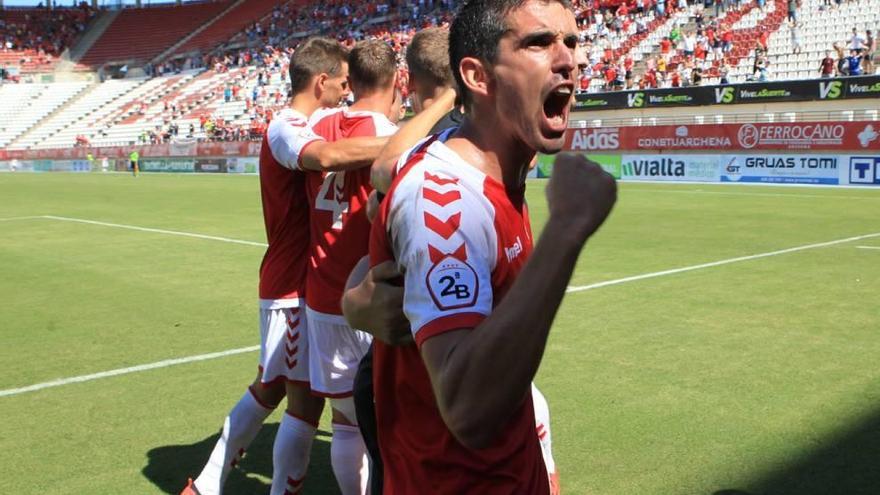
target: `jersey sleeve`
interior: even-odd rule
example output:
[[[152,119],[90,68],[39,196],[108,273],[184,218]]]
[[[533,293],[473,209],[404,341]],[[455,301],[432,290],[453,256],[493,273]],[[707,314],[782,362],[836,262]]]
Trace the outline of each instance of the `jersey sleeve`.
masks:
[[[267,131],[267,137],[270,149],[275,160],[283,166],[293,170],[302,170],[301,163],[301,156],[306,147],[317,141],[325,140],[313,131],[305,120],[295,117],[284,118],[279,116],[270,125]]]
[[[397,125],[393,123],[388,119],[383,116],[380,118],[375,118],[374,121],[376,136],[381,137],[391,136],[396,133],[399,129]]]
[[[406,187],[399,188],[389,209],[387,223],[394,256],[404,276],[404,312],[409,320],[416,343],[420,346],[429,338],[452,330],[475,327],[491,312],[493,301],[491,278],[497,243],[488,203],[481,195],[460,186],[457,179],[414,170],[412,174],[421,174]]]

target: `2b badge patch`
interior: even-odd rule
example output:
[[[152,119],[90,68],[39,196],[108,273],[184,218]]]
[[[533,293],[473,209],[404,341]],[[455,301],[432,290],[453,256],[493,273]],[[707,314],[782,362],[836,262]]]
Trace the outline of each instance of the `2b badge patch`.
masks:
[[[440,310],[451,310],[474,306],[476,302],[479,289],[479,280],[474,269],[465,262],[451,256],[447,255],[432,267],[428,273],[426,279],[427,286],[434,302]]]

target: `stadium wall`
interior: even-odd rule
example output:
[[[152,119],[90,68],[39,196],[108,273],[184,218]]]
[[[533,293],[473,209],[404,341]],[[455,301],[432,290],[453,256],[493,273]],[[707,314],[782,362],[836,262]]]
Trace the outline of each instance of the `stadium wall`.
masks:
[[[619,180],[727,183],[772,183],[880,186],[880,125],[869,122],[803,122],[706,125],[605,127],[568,130],[564,150],[583,154],[598,162]],[[140,169],[145,172],[202,173],[259,173],[258,158],[261,142],[234,143],[180,143],[134,147],[74,148],[55,150],[16,151],[0,150],[0,171],[67,172],[101,171],[106,170],[126,171],[129,166],[129,152],[138,151]],[[549,177],[552,173],[552,156],[541,156],[532,177]]]
[[[597,162],[618,179],[625,181],[657,181],[727,183],[778,183],[803,184],[880,186],[880,125],[868,122],[805,122],[801,123],[777,123],[620,127],[606,127],[569,130],[566,136],[565,150],[583,154]],[[552,173],[552,157],[540,156],[538,168],[538,177],[549,177]]]

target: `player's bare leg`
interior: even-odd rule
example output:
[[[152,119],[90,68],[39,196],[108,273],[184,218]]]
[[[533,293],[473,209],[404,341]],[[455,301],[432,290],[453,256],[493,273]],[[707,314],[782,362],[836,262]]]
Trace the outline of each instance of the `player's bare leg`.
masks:
[[[367,493],[369,482],[369,460],[361,432],[357,424],[353,397],[347,397],[339,399],[331,399],[333,436],[331,443],[331,464],[343,495],[362,495]]]
[[[290,382],[286,382],[287,408],[277,431],[273,451],[273,474],[271,495],[283,495],[289,493],[301,493],[310,459],[311,448],[325,403],[325,398],[313,396],[307,385]]]
[[[247,448],[256,436],[265,420],[278,405],[285,394],[285,386],[281,380],[266,384],[261,382],[263,372],[258,372],[257,377],[226,418],[219,438],[207,463],[193,485],[200,495],[222,494],[222,488],[230,472],[238,463]]]

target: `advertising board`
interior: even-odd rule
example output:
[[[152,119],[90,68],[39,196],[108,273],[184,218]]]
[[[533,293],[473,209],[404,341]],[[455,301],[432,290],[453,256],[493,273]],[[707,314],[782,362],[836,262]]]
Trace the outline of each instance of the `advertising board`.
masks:
[[[572,151],[716,151],[747,151],[751,150],[800,151],[880,151],[880,124],[868,122],[798,122],[794,123],[767,123],[745,124],[639,126],[572,129],[567,130],[565,149]]]
[[[168,158],[156,159],[143,159],[139,161],[139,170],[146,172],[167,172],[190,173],[195,171],[194,164],[196,163],[191,159],[172,159]]]
[[[815,184],[827,184],[834,185],[839,184],[839,169],[845,161],[845,157],[833,155],[738,155],[720,155],[720,182],[769,183]]]
[[[754,103],[819,100],[840,100],[852,98],[877,98],[880,94],[880,76],[871,75],[834,79],[822,79],[787,81],[751,82],[723,85],[622,91],[578,94],[574,106],[574,110],[595,109],[616,109],[706,105],[724,105]]]
[[[622,155],[620,179],[627,180],[674,181],[713,182],[719,181],[718,155],[704,155],[688,154],[678,155],[656,154],[639,154],[635,155]]]
[[[585,154],[587,158],[599,164],[605,171],[609,173],[617,179],[621,179],[621,155],[599,154],[591,154]],[[547,178],[551,176],[555,156],[539,154],[537,166],[535,168],[537,172],[536,177],[541,178]]]
[[[852,185],[871,186],[880,186],[880,154],[873,156],[852,156],[846,157],[846,172],[845,176],[848,183]]]

